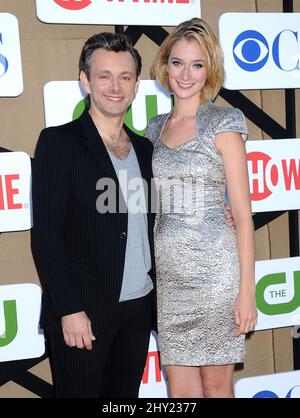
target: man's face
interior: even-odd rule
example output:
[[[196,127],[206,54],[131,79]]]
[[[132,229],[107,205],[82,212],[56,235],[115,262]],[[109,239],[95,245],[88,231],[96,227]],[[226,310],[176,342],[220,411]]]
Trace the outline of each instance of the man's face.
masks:
[[[85,73],[81,72],[80,77],[81,81],[86,92],[90,94],[91,106],[91,112],[100,113],[107,117],[123,116],[126,112],[132,101],[137,91],[138,85],[134,60],[129,52],[114,52],[99,48],[92,53],[90,64],[90,80],[87,79]]]

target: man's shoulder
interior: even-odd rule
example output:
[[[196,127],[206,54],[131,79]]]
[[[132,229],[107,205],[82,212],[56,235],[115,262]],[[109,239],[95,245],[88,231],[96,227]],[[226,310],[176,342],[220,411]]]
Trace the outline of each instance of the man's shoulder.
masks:
[[[76,119],[60,125],[59,125],[47,127],[43,129],[44,132],[48,132],[53,134],[57,133],[58,134],[68,134],[71,132],[78,130],[79,126],[80,126],[79,119]]]
[[[56,138],[59,143],[63,143],[74,142],[75,138],[81,135],[80,123],[78,119],[69,122],[61,125],[54,126],[50,126],[43,129],[40,134],[40,140],[47,141],[47,139],[55,142]]]

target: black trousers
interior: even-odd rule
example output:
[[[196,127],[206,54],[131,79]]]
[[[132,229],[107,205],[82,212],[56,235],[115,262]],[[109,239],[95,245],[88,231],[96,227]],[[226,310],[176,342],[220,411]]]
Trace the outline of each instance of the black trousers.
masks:
[[[151,327],[153,300],[153,291],[144,297],[128,301],[122,302],[124,308],[122,317],[112,323],[111,327],[95,338],[92,351],[66,346],[62,334],[47,333],[50,352],[49,356],[52,368],[55,397],[60,398],[137,398],[147,356]]]

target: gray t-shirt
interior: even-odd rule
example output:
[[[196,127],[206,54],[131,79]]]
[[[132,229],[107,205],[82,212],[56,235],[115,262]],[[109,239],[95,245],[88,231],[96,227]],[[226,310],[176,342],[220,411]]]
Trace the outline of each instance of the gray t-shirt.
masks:
[[[148,294],[153,288],[153,283],[148,273],[151,268],[151,256],[148,235],[148,229],[147,214],[145,200],[145,190],[143,186],[144,182],[142,178],[137,158],[132,144],[128,156],[124,159],[118,159],[109,149],[108,152],[117,175],[122,193],[128,208],[128,227],[124,269],[122,286],[119,301],[123,301],[140,298]]]

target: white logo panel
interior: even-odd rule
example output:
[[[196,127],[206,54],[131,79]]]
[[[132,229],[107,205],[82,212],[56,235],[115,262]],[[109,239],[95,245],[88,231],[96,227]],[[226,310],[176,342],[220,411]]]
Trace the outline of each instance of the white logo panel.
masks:
[[[219,20],[219,30],[220,40],[224,55],[225,69],[225,88],[230,89],[251,89],[296,88],[300,87],[300,13],[224,13]]]
[[[30,158],[25,152],[6,152],[4,153],[0,153],[0,232],[27,230],[32,227],[31,175],[31,163]]]
[[[300,257],[289,257],[291,258],[257,261],[255,264],[256,288],[256,301],[258,312],[258,321],[255,330],[259,330],[276,328],[300,324]]]
[[[277,373],[266,375],[251,377],[238,380],[235,385],[235,396],[238,398],[300,398],[300,371],[291,371],[293,372],[281,373]]]
[[[80,112],[77,107],[80,102],[84,99],[86,95],[80,83],[76,81],[51,81],[44,86],[44,101],[46,126],[55,126],[66,123],[77,117]],[[126,116],[125,121],[129,128],[143,135],[145,129],[150,119],[158,114],[171,112],[172,104],[170,94],[160,86],[157,82],[150,80],[141,80],[137,94]]]
[[[139,398],[168,398],[168,392],[165,373],[163,368],[161,369],[159,356],[159,352],[156,333],[152,332],[149,344],[148,355],[143,376],[139,392]]]
[[[43,332],[38,327],[40,313],[41,295],[41,290],[39,286],[34,284],[18,284],[14,285],[0,285],[0,362],[40,357],[45,351]]]
[[[298,209],[300,208],[300,139],[285,139],[283,140],[270,140],[248,141],[246,144],[248,168],[252,206],[252,212],[261,212]]]
[[[37,15],[40,20],[49,23],[95,24],[124,25],[149,25],[174,26],[183,21],[196,16],[200,17],[201,11],[200,0],[115,0],[36,0]]]

